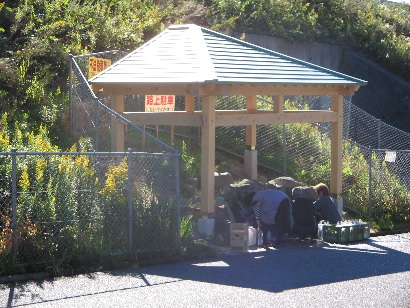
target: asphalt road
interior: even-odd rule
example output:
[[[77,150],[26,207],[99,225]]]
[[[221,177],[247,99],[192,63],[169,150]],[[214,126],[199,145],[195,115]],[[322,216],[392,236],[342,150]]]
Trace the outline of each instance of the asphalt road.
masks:
[[[248,253],[218,253],[215,258],[193,262],[187,262],[148,267],[97,273],[30,282],[4,284],[0,285],[0,307],[142,307],[348,307],[410,307],[410,233],[375,237],[363,241],[343,245],[318,242],[313,244],[291,242],[281,249],[261,249],[253,250]]]

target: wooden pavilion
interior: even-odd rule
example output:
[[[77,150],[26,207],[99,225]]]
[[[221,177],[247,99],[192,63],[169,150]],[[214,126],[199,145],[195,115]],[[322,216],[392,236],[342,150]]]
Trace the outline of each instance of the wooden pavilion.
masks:
[[[263,48],[199,26],[189,24],[172,26],[91,79],[90,83],[94,91],[101,91],[110,96],[111,104],[110,108],[138,125],[201,126],[201,210],[209,215],[214,211],[215,128],[219,126],[246,126],[246,144],[251,150],[256,148],[256,126],[264,124],[277,124],[331,122],[331,168],[330,193],[338,199],[342,191],[342,159],[343,97],[352,95],[367,82]],[[185,111],[157,112],[124,112],[124,98],[128,95],[174,95],[185,96]],[[289,111],[283,109],[284,96],[309,95],[332,96],[331,110],[299,110]],[[215,110],[215,96],[246,95],[246,110]],[[111,129],[111,151],[124,151],[124,125],[116,123]],[[273,97],[274,106],[272,111],[257,110],[256,95],[268,95]],[[195,111],[195,96],[202,97],[202,111]]]

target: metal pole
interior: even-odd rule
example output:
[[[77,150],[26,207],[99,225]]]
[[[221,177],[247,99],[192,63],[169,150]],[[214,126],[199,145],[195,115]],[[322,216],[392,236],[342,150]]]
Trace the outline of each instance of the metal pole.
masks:
[[[73,57],[70,53],[69,55],[69,64],[68,68],[69,72],[68,71],[69,77],[69,97],[70,119],[71,131],[73,131],[73,125],[74,127],[73,120],[73,115],[74,111],[72,99],[72,87],[73,83],[72,78],[73,80],[72,72],[73,74],[73,69],[72,65]]]
[[[181,215],[181,210],[180,201],[181,203],[180,196],[180,156],[175,156],[175,191],[176,197],[175,195],[177,218],[176,216],[177,222],[177,234],[179,241],[179,245],[182,246],[180,229]]]
[[[368,166],[369,164],[369,216],[371,219],[372,215],[372,149],[370,146],[369,151],[370,152]]]
[[[381,141],[380,133],[381,121],[379,118],[377,121],[377,131],[378,145],[378,149],[382,148],[381,147],[381,143],[380,145],[381,142],[380,139]]]
[[[12,149],[11,152],[12,152],[11,157],[12,155],[12,185],[11,189],[12,197],[12,241],[13,261],[14,266],[17,262],[17,207],[17,178],[16,153],[16,149]]]
[[[287,167],[286,146],[286,126],[287,125],[283,124],[283,162],[284,166],[283,167],[283,171],[284,175],[287,175]]]
[[[94,116],[95,132],[94,141],[95,151],[98,151],[99,149],[99,103],[97,98],[95,98],[94,101]]]
[[[146,125],[143,125],[143,132],[141,138],[142,139],[141,142],[142,143],[141,148],[142,151],[145,151],[145,147],[146,133]]]
[[[133,212],[132,191],[133,182],[132,175],[132,167],[131,169],[132,161],[132,151],[130,147],[128,150],[128,171],[127,192],[128,214],[128,237],[129,249],[131,253],[133,250]]]

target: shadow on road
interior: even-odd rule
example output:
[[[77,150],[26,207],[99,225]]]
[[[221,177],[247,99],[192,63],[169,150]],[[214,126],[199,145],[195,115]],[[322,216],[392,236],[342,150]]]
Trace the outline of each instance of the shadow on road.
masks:
[[[320,242],[315,244],[302,244],[288,243],[284,248],[266,250],[260,249],[254,250],[247,253],[220,253],[214,258],[201,261],[169,264],[139,268],[97,273],[30,282],[5,284],[0,286],[0,307],[13,307],[36,303],[58,303],[63,300],[130,289],[135,289],[169,283],[174,283],[184,280],[237,287],[254,289],[272,292],[281,292],[286,290],[310,287],[357,279],[410,271],[410,233],[377,237],[363,241],[346,244],[329,244]]]
[[[259,249],[250,253],[222,254],[213,259],[202,262],[177,264],[170,266],[161,266],[144,268],[133,271],[123,271],[114,274],[162,275],[178,279],[189,280],[263,290],[270,292],[279,292],[289,289],[301,288],[343,281],[402,272],[410,270],[410,233],[396,236],[381,237],[343,245],[330,245],[324,244],[302,245],[297,246],[289,245],[283,248],[265,250]]]

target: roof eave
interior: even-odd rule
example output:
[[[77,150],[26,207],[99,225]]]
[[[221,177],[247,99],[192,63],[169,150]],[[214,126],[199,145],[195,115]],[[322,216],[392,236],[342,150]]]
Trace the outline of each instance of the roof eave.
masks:
[[[360,88],[360,84],[300,84],[278,83],[243,83],[213,82],[198,82],[180,83],[176,82],[172,83],[168,82],[136,83],[93,83],[92,87],[95,92],[102,90],[109,95],[155,95],[210,96],[228,96],[241,95],[245,96],[262,95],[316,95],[320,96],[331,95],[352,95]]]

